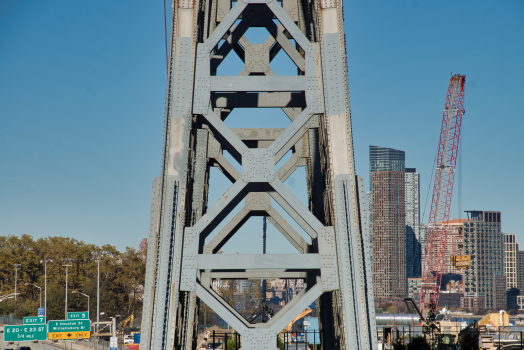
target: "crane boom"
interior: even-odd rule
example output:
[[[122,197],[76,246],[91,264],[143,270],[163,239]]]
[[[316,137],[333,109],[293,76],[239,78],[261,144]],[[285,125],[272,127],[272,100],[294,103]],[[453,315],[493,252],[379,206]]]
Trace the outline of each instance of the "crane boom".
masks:
[[[444,264],[447,235],[447,224],[449,217],[453,186],[460,134],[462,118],[464,111],[463,105],[464,97],[465,75],[456,74],[451,77],[448,87],[444,109],[437,156],[431,208],[429,219],[424,259],[420,300],[420,308],[422,313],[426,314],[437,306],[440,292],[440,285]]]

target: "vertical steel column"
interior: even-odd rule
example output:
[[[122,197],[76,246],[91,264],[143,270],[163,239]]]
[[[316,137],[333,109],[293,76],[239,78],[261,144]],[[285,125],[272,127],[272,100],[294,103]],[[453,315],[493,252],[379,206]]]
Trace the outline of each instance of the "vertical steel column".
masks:
[[[153,316],[153,305],[156,282],[156,273],[158,261],[157,258],[158,240],[158,225],[161,190],[161,177],[156,177],[153,182],[153,186],[151,204],[150,220],[148,242],[148,246],[146,266],[147,272],[145,277],[144,294],[144,300],[143,307],[140,345],[141,349],[149,349],[151,342],[151,324]]]
[[[193,1],[182,1],[173,6],[173,14],[171,36],[171,52],[165,115],[165,127],[161,187],[159,199],[160,207],[157,244],[150,244],[152,250],[147,265],[147,277],[154,279],[154,283],[146,283],[145,309],[147,313],[142,322],[142,333],[145,341],[140,346],[141,350],[158,349],[173,349],[175,342],[175,329],[177,329],[179,301],[178,289],[179,273],[182,251],[182,235],[186,220],[186,198],[187,176],[190,165],[188,159],[191,146],[193,80],[196,32],[194,22]]]

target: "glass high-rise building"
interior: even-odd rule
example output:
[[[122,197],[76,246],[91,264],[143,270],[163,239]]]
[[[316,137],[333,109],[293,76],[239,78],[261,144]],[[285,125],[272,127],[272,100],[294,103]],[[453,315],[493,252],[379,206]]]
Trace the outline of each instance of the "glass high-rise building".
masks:
[[[373,269],[373,282],[375,299],[377,302],[386,301],[391,298],[405,297],[406,289],[405,220],[405,152],[389,148],[374,146],[370,146],[370,166],[371,214]]]
[[[370,163],[370,173],[380,171],[396,171],[405,172],[405,152],[403,151],[385,147],[375,146],[369,145]]]

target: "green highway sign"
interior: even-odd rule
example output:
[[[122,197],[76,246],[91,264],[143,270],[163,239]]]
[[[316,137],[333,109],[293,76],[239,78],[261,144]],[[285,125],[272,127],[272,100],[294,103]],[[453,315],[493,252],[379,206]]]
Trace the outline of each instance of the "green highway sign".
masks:
[[[37,325],[8,325],[4,326],[4,342],[13,341],[24,341],[43,340],[47,340],[47,325],[43,324]]]
[[[67,315],[67,320],[88,320],[89,318],[88,312],[68,312]]]
[[[90,320],[62,320],[58,321],[48,321],[48,333],[74,332],[90,332]]]
[[[46,323],[45,317],[41,316],[35,316],[31,317],[24,317],[23,322],[24,325],[44,324]]]

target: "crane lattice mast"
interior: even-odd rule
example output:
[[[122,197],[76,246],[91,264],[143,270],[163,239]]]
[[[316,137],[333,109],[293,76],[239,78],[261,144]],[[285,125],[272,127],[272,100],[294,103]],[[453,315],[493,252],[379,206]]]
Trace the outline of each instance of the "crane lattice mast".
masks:
[[[452,75],[449,82],[443,115],[441,131],[439,142],[430,215],[429,219],[423,267],[422,282],[420,301],[420,309],[425,314],[432,310],[434,311],[438,303],[442,273],[444,269],[444,264],[447,234],[447,224],[449,217],[460,134],[462,118],[464,111],[463,105],[464,97],[465,75]]]

